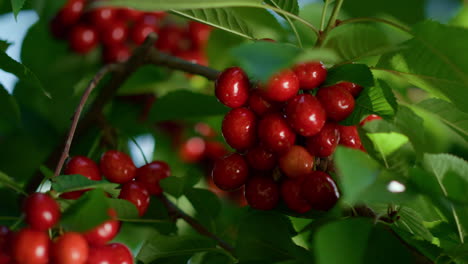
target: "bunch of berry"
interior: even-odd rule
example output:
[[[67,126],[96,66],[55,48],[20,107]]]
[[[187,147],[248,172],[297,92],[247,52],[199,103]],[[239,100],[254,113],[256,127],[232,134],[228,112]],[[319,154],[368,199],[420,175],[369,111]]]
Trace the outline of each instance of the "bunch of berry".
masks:
[[[363,87],[346,81],[329,86],[321,87],[327,76],[327,70],[321,62],[307,62],[296,65],[291,69],[285,69],[275,74],[265,83],[255,85],[255,89],[250,89],[251,84],[245,72],[239,66],[225,69],[216,80],[215,94],[220,102],[233,109],[226,114],[222,123],[222,133],[227,143],[237,151],[226,156],[216,162],[212,172],[213,181],[221,189],[227,191],[235,190],[245,185],[245,198],[250,206],[257,209],[268,210],[276,207],[281,198],[290,209],[299,213],[304,213],[310,210],[327,210],[334,206],[339,197],[339,191],[332,177],[325,172],[316,170],[315,157],[325,158],[333,154],[338,144],[363,150],[356,126],[344,126],[337,123],[348,117],[354,110],[355,99]]]
[[[92,1],[88,0],[68,0],[52,20],[50,26],[52,33],[56,38],[68,40],[71,49],[76,53],[85,54],[97,47],[99,43],[103,46],[102,58],[105,63],[110,63],[124,61],[130,56],[133,49],[144,42],[145,38],[151,33],[158,33],[158,39],[155,45],[159,50],[199,64],[206,64],[204,48],[211,31],[211,27],[192,21],[184,26],[175,24],[165,18],[167,14],[163,12],[143,12],[126,8],[100,8],[92,9],[88,8]]]

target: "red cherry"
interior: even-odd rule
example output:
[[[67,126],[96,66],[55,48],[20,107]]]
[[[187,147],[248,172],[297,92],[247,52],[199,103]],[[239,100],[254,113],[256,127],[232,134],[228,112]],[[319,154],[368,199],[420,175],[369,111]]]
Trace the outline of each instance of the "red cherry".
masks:
[[[206,144],[206,149],[205,153],[207,157],[208,158],[214,161],[228,154],[228,151],[226,147],[221,142],[215,141],[207,141]]]
[[[207,124],[202,122],[199,122],[195,124],[194,129],[196,132],[202,136],[212,138],[212,137],[216,137],[217,133],[216,132],[211,126]]]
[[[300,88],[306,90],[313,89],[321,85],[326,79],[327,75],[327,71],[324,65],[320,62],[304,62],[306,63],[301,63],[294,66],[294,71],[298,78],[300,83]]]
[[[315,171],[310,174],[306,176],[302,184],[301,191],[302,196],[303,196],[314,210],[326,211],[332,208],[336,203],[340,196],[337,186],[333,179],[327,174],[321,171]]]
[[[355,101],[352,95],[346,90],[338,86],[330,86],[321,88],[317,93],[317,98],[320,102],[325,110],[326,114],[328,118],[334,121],[341,121],[345,119],[354,111]]]
[[[352,96],[356,98],[360,93],[362,91],[363,87],[354,83],[348,82],[341,82],[337,84],[335,84],[335,85],[343,88],[349,92]]]
[[[284,201],[288,207],[290,209],[298,213],[305,213],[309,211],[311,207],[302,195],[301,192],[301,183],[302,185],[301,179],[285,179],[281,184],[281,196]]]
[[[113,257],[113,261],[112,264],[133,264],[133,257],[131,252],[128,248],[128,247],[123,244],[119,243],[112,243],[108,245],[107,246],[112,253]]]
[[[111,215],[111,220],[108,220],[90,230],[85,232],[84,236],[88,243],[92,246],[100,246],[104,245],[111,240],[118,234],[120,226],[120,221],[115,220],[117,216],[115,210],[111,209],[110,208],[109,213],[110,217]]]
[[[244,157],[237,153],[232,153],[222,158],[217,160],[214,165],[212,172],[212,177],[214,182],[217,187],[223,190],[227,191],[234,190],[244,185],[247,179],[249,173],[249,169]]]
[[[246,155],[247,160],[250,166],[255,169],[260,170],[271,170],[275,168],[276,164],[276,159],[275,155],[264,148],[264,147],[260,146],[256,146],[256,147],[249,149],[249,150]]]
[[[293,146],[279,158],[279,165],[281,169],[285,174],[287,176],[291,178],[298,178],[306,175],[312,171],[314,163],[314,158],[304,147],[295,145]]]
[[[248,77],[242,69],[238,67],[232,67],[224,70],[218,77],[215,83],[215,94],[218,100],[225,105],[232,108],[242,107],[247,101],[249,96],[249,89],[250,85]]]
[[[5,252],[0,251],[0,264],[7,264],[16,263],[14,262],[13,262],[10,256]]]
[[[103,29],[114,23],[117,17],[117,9],[111,8],[106,8],[97,8],[93,9],[87,14],[90,24],[95,26],[99,28],[99,29]]]
[[[326,123],[320,132],[312,137],[307,138],[306,145],[307,149],[312,155],[320,157],[327,157],[333,154],[338,144],[340,137],[339,131],[337,125],[334,123]]]
[[[9,228],[5,226],[0,226],[0,252],[6,251],[7,248],[10,242],[9,240],[10,240],[13,234],[13,232],[9,230]]]
[[[71,49],[77,53],[84,54],[90,51],[97,46],[98,42],[98,38],[96,30],[92,27],[83,25],[78,25],[73,28],[70,33],[69,42]]]
[[[55,263],[68,264],[82,264],[86,263],[88,257],[89,247],[86,240],[81,234],[73,232],[67,232],[60,236],[54,243],[52,247],[52,256]]]
[[[340,136],[339,144],[348,147],[356,149],[360,149],[362,145],[361,140],[358,133],[357,128],[356,126],[346,126],[338,125],[338,128]]]
[[[117,15],[118,19],[125,22],[134,21],[140,18],[143,14],[141,11],[129,8],[119,8],[117,11]]]
[[[152,33],[157,33],[158,29],[155,25],[149,24],[142,22],[138,22],[133,25],[133,26],[131,30],[131,38],[134,43],[138,45],[141,45],[149,34]]]
[[[99,168],[95,162],[87,157],[83,156],[75,156],[69,160],[66,166],[64,171],[65,175],[79,174],[88,178],[88,179],[98,181],[102,179],[100,173]],[[86,191],[76,191],[64,193],[59,197],[66,199],[77,199]]]
[[[45,264],[49,263],[49,252],[50,242],[49,237],[47,233],[43,231],[38,231],[28,228],[24,228],[17,233],[14,237],[13,244],[13,249],[12,256],[15,261],[20,264]]]
[[[193,137],[185,141],[180,148],[179,152],[179,156],[183,161],[188,163],[192,163],[200,161],[203,157],[205,153],[206,145],[205,140],[199,137]]]
[[[245,197],[248,203],[252,208],[260,210],[270,210],[276,207],[279,201],[279,188],[277,183],[270,177],[266,177],[254,176],[247,181],[245,188]]]
[[[104,246],[96,247],[91,247],[89,250],[89,255],[86,264],[114,264],[114,258],[113,260],[114,255],[112,250],[111,252],[110,247],[102,245]]]
[[[376,120],[382,120],[382,117],[379,116],[374,114],[372,114],[370,115],[365,118],[360,122],[360,126],[364,126],[366,123]]]
[[[115,44],[117,45],[113,45],[105,47],[103,51],[103,60],[105,64],[123,62],[127,60],[131,55],[131,51],[129,47],[124,44]]]
[[[188,46],[188,43],[185,43],[184,40],[185,33],[184,29],[179,27],[175,25],[167,25],[162,27],[158,35],[159,37],[157,40],[155,45],[158,50],[168,53],[173,54],[180,50],[186,50],[185,46]]]
[[[255,90],[252,90],[248,100],[248,105],[249,107],[255,114],[259,116],[263,116],[268,113],[276,112],[281,110],[281,104],[277,102],[271,102],[265,99],[261,94],[261,90],[257,89],[253,89]]]
[[[122,152],[114,150],[109,150],[103,154],[101,158],[100,167],[101,171],[105,177],[111,182],[118,183],[125,183],[131,181],[135,176],[136,172],[136,168],[131,158],[126,154]]]
[[[273,75],[268,81],[266,85],[261,88],[264,96],[269,100],[274,101],[286,101],[296,95],[299,90],[299,80],[295,73],[291,70],[287,69]]]
[[[179,51],[174,55],[182,59],[190,62],[194,64],[197,64],[206,66],[208,65],[208,61],[203,51],[199,50],[194,50],[196,51],[190,50],[186,50],[188,51]]]
[[[156,11],[152,12],[144,12],[142,16],[140,17],[139,22],[142,22],[147,24],[154,25],[160,24],[160,23],[162,20],[167,14],[166,12],[162,11]]]
[[[85,5],[86,0],[70,0],[66,2],[65,6],[61,8],[57,15],[58,20],[56,21],[60,21],[60,23],[66,27],[76,24],[82,15]]]
[[[189,36],[195,49],[202,49],[205,47],[210,35],[211,31],[212,31],[212,27],[208,25],[194,21],[190,21],[188,24],[189,34]]]
[[[148,207],[150,200],[150,195],[144,184],[140,182],[129,182],[122,185],[121,191],[119,197],[120,199],[124,199],[129,201],[133,203],[137,207],[140,217],[144,215]]]
[[[39,193],[32,194],[26,199],[24,209],[26,222],[30,225],[31,228],[40,231],[44,231],[54,226],[58,221],[61,215],[59,206],[57,202],[47,194]]]
[[[222,133],[227,143],[233,148],[239,150],[243,150],[247,149],[251,147],[255,144],[256,138],[256,117],[254,113],[250,110],[246,108],[242,107],[233,109],[225,115],[222,124]]]
[[[168,178],[171,174],[170,167],[166,162],[160,161],[154,161],[137,169],[136,176],[136,181],[142,184],[148,190],[149,194],[156,195],[160,195],[163,191],[159,183],[161,179]]]
[[[320,132],[325,123],[326,119],[326,114],[324,109],[319,101],[313,95],[307,94],[301,94],[297,95],[287,102],[287,107],[286,105],[285,111],[289,124],[293,127],[296,132],[304,136],[312,136]]]
[[[263,142],[265,147],[269,150],[275,153],[280,153],[288,150],[294,143],[296,139],[296,135],[284,118],[281,114],[275,113],[266,115],[263,119],[260,120],[258,127],[258,135],[259,139]]]
[[[128,33],[128,29],[125,23],[124,23],[120,21],[114,21],[114,22],[103,29],[100,36],[101,42],[105,45],[109,46],[123,43],[127,38]]]

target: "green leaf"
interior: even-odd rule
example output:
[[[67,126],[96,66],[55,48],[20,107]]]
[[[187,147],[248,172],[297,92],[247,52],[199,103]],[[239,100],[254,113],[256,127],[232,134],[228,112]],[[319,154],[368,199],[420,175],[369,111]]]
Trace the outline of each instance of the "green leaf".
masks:
[[[161,180],[160,183],[161,186],[165,192],[170,194],[175,197],[178,198],[183,195],[197,183],[198,183],[201,178],[201,173],[196,170],[191,169],[187,171],[184,177],[178,177],[172,176]]]
[[[25,2],[25,0],[11,0],[12,9],[15,16],[15,18],[16,18],[19,12],[23,6]]]
[[[326,64],[335,64],[339,59],[335,52],[333,50],[322,48],[312,48],[314,49],[309,49],[303,50],[301,54],[298,55],[294,61],[296,63],[314,61],[320,61]],[[329,72],[327,73],[330,73],[330,69]]]
[[[144,246],[153,236],[158,235],[156,231],[151,227],[138,224],[123,223],[120,228],[118,235],[111,241],[114,243],[122,243],[126,245],[132,252],[132,256],[138,256],[141,250]]]
[[[4,132],[19,126],[20,122],[20,110],[15,98],[8,93],[0,83],[0,132]]]
[[[4,173],[0,171],[0,186],[2,185],[11,189],[18,193],[25,194],[25,195],[27,194],[23,189],[21,185],[19,184],[13,179]]]
[[[219,214],[221,210],[221,204],[219,199],[216,194],[210,191],[205,189],[195,188],[189,188],[184,194],[191,203],[199,215],[205,216],[209,216],[211,218],[216,218]]]
[[[127,219],[125,220],[132,219],[138,219],[138,210],[134,204],[127,200],[123,199],[113,199],[109,198],[108,197],[107,202],[109,205],[109,207],[115,210],[119,219]]]
[[[266,3],[272,6],[277,7],[290,13],[297,15],[299,14],[299,6],[297,0],[265,0]],[[278,14],[280,15],[284,17],[282,14]]]
[[[232,10],[236,17],[244,21],[249,25],[253,35],[256,39],[267,38],[271,38],[276,40],[280,40],[287,36],[287,32],[273,15],[265,9],[234,7],[229,10]],[[224,50],[227,47],[223,47]]]
[[[389,133],[372,133],[366,134],[371,140],[377,150],[384,158],[389,156],[396,151],[401,147],[408,142],[408,137],[398,133],[393,132]]]
[[[59,193],[61,193],[80,190],[91,189],[99,188],[109,193],[114,194],[116,193],[116,188],[118,188],[120,184],[111,183],[105,180],[101,181],[97,181],[91,180],[86,177],[82,175],[61,175],[52,179],[52,189]]]
[[[399,130],[409,138],[412,145],[415,150],[417,155],[421,155],[427,148],[423,119],[414,113],[411,109],[404,106],[399,106],[398,111],[395,117],[394,123]]]
[[[424,226],[423,221],[424,221],[417,211],[408,207],[403,207],[399,209],[398,214],[400,217],[400,219],[394,223],[395,226],[408,232],[419,238],[425,239],[427,241],[432,242],[433,237],[430,231]]]
[[[344,81],[355,83],[364,87],[370,87],[374,86],[374,81],[372,73],[367,65],[363,64],[345,64],[329,69],[327,75],[326,85],[330,85],[338,83]]]
[[[7,48],[12,44],[10,43],[9,42],[4,40],[0,40],[0,52],[6,52]]]
[[[137,9],[150,11],[157,10],[182,9],[180,10],[189,9],[213,8],[228,7],[232,7],[236,6],[240,7],[245,6],[257,6],[261,4],[262,0],[227,0],[223,1],[215,0],[202,0],[198,1],[190,0],[173,0],[169,1],[165,0],[141,0],[137,1],[129,0],[101,0],[96,2],[96,5],[111,6],[118,6],[129,7]]]

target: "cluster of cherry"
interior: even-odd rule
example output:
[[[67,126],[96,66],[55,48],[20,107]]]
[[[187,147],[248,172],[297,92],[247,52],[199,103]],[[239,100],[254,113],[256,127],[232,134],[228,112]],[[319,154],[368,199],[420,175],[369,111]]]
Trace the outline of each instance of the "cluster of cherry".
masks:
[[[334,180],[328,173],[316,169],[316,157],[326,158],[333,154],[338,144],[364,151],[356,127],[337,124],[348,117],[354,111],[355,99],[362,90],[361,86],[348,82],[343,82],[328,86],[323,86],[327,76],[327,70],[322,63],[313,61],[297,64],[291,69],[285,69],[275,74],[266,82],[252,86],[246,73],[240,67],[232,67],[224,70],[217,79],[215,85],[215,94],[220,102],[233,109],[226,114],[222,123],[222,133],[227,143],[237,151],[226,156],[216,162],[212,171],[213,182],[222,190],[232,191],[245,186],[245,198],[250,206],[257,209],[268,210],[275,208],[281,198],[290,209],[299,213],[304,213],[310,210],[328,210],[334,206],[340,195]]]
[[[168,14],[164,12],[143,12],[127,8],[101,8],[89,9],[92,0],[68,0],[65,4],[51,21],[50,26],[51,32],[56,38],[68,40],[71,49],[76,53],[85,54],[97,47],[100,42],[103,46],[102,55],[104,63],[110,63],[124,61],[128,58],[135,47],[142,44],[147,36],[153,32],[158,34],[158,39],[155,45],[159,50],[199,64],[207,65],[204,49],[212,27],[192,21],[185,25],[178,25],[165,18]]]

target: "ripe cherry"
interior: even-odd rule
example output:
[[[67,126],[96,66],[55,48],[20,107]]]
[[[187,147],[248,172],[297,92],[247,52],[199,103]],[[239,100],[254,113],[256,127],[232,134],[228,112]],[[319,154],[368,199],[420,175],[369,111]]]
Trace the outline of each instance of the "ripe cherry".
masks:
[[[117,10],[117,14],[118,20],[126,22],[139,20],[138,19],[144,14],[141,11],[129,8],[120,8]]]
[[[206,123],[202,122],[199,122],[195,124],[194,128],[195,132],[196,132],[202,136],[210,138],[215,137],[216,137],[217,133],[211,126]]]
[[[13,262],[10,256],[5,252],[0,251],[0,264],[7,264],[16,263],[14,262]]]
[[[106,8],[96,8],[91,10],[87,15],[89,21],[91,25],[94,25],[100,29],[103,29],[115,22],[117,15],[117,9],[111,8]]]
[[[326,211],[332,208],[336,203],[340,196],[337,186],[333,179],[327,174],[321,171],[315,171],[305,177],[301,187],[301,194],[307,201],[314,210]]]
[[[233,109],[226,114],[222,122],[222,133],[227,143],[233,148],[239,150],[243,150],[247,149],[251,147],[255,144],[256,140],[256,135],[257,123],[255,114],[247,108],[242,107]]]
[[[261,94],[261,90],[257,89],[255,89],[251,91],[248,101],[248,105],[251,110],[258,116],[263,116],[268,113],[277,112],[275,111],[280,111],[282,107],[282,104],[277,102],[271,102],[265,99],[263,95]]]
[[[245,197],[248,203],[252,208],[260,210],[270,210],[276,207],[279,201],[279,188],[277,183],[270,177],[254,176],[248,180],[245,186]]]
[[[52,257],[55,263],[68,264],[82,264],[86,263],[88,257],[89,249],[88,243],[82,235],[78,233],[72,232],[67,232],[60,236],[54,243],[52,247]]]
[[[302,195],[301,192],[301,186],[302,182],[301,179],[285,179],[281,184],[281,196],[284,201],[288,207],[290,209],[298,213],[305,213],[309,211],[311,207]]]
[[[189,45],[188,43],[184,43],[184,39],[185,33],[184,29],[179,27],[175,25],[166,25],[160,29],[158,36],[160,37],[157,40],[155,45],[158,50],[168,53],[173,54],[180,50],[185,50],[188,48],[184,47]]]
[[[223,190],[227,191],[234,190],[244,185],[247,179],[249,172],[248,165],[244,157],[237,153],[232,153],[222,158],[217,160],[214,165],[212,172],[213,181],[217,187]]]
[[[360,93],[362,91],[363,87],[354,83],[348,82],[341,82],[337,84],[335,84],[335,85],[343,88],[347,90],[352,96],[356,98]]]
[[[44,231],[54,226],[58,221],[61,215],[59,206],[57,202],[52,198],[48,195],[43,193],[34,193],[29,196],[26,200],[24,209],[26,222],[30,225],[31,228],[40,231]]]
[[[314,163],[314,158],[305,148],[301,146],[296,145],[291,147],[288,151],[281,155],[279,159],[279,165],[281,169],[285,175],[291,178],[298,178],[309,174],[312,170]]]
[[[189,36],[195,49],[202,49],[205,47],[210,35],[211,31],[212,31],[212,27],[208,25],[194,21],[190,21],[188,24],[188,28]]]
[[[138,45],[141,45],[149,34],[152,33],[157,33],[158,29],[155,25],[142,22],[137,22],[132,27],[130,35],[133,42]]]
[[[96,30],[92,27],[84,25],[77,25],[71,30],[69,39],[69,43],[72,50],[80,54],[84,54],[90,51],[95,48],[98,43],[98,36]]]
[[[296,95],[299,90],[299,80],[295,73],[291,70],[287,69],[273,75],[268,81],[261,89],[263,94],[268,100],[275,101],[286,101]]]
[[[103,51],[103,59],[104,63],[108,64],[109,63],[114,63],[123,62],[127,60],[131,55],[131,51],[129,47],[124,44],[115,44],[117,45],[113,45],[105,47]]]
[[[111,220],[108,220],[90,230],[85,232],[84,236],[88,243],[92,246],[100,246],[104,245],[111,240],[118,234],[120,226],[120,222],[116,218],[117,216],[115,210],[111,209],[110,208],[109,213],[110,217],[111,215]]]
[[[249,150],[246,155],[247,160],[250,166],[255,169],[260,170],[271,170],[275,168],[276,164],[276,159],[275,155],[267,150],[263,147],[260,145],[250,149]]]
[[[113,257],[114,257],[114,253],[108,246],[102,245],[103,246],[95,247],[91,247],[89,250],[88,260],[87,260],[86,264],[111,264],[115,263]]]
[[[107,246],[112,253],[113,257],[113,264],[133,264],[133,258],[132,254],[128,248],[128,247],[123,244],[119,243],[112,243],[108,245]]]
[[[64,171],[65,174],[68,175],[78,174],[87,177],[88,179],[98,181],[102,179],[100,173],[99,168],[95,162],[87,157],[83,156],[75,156],[68,161]],[[76,199],[80,197],[85,191],[74,191],[72,192],[63,193],[60,197],[66,199]]]
[[[364,126],[366,123],[376,120],[382,120],[382,117],[379,116],[374,114],[372,114],[370,115],[365,118],[360,122],[360,126]]]
[[[285,109],[287,119],[292,128],[298,133],[303,136],[312,136],[320,132],[325,123],[326,119],[326,113],[320,102],[313,95],[307,94],[301,94],[297,95],[287,102],[287,105]]]
[[[191,163],[197,162],[201,160],[204,156],[206,148],[206,145],[205,140],[200,137],[194,137],[190,138],[181,145],[179,152],[179,156],[184,162]]]
[[[28,228],[24,228],[17,233],[14,237],[13,243],[12,254],[13,259],[18,263],[33,264],[45,264],[49,263],[49,254],[50,242],[49,237],[47,233],[43,231],[39,231]]]
[[[357,128],[356,126],[346,126],[338,125],[338,128],[340,136],[339,144],[348,147],[356,149],[360,149],[362,145],[361,140],[358,133]]]
[[[220,142],[216,141],[207,141],[206,144],[206,149],[205,154],[207,158],[214,161],[228,154],[228,151],[224,144]]]
[[[100,163],[100,167],[101,171],[105,177],[107,179],[111,182],[118,183],[125,183],[131,181],[135,177],[136,173],[136,168],[131,158],[126,154],[122,152],[114,150],[109,150],[102,155]]]
[[[109,25],[102,30],[100,34],[100,39],[103,44],[108,46],[120,44],[124,42],[127,39],[128,31],[126,24],[120,21],[115,21]]]
[[[335,86],[324,87],[320,89],[317,93],[317,99],[319,100],[326,112],[327,117],[331,120],[336,121],[341,121],[348,117],[352,113],[354,109],[355,103],[353,96],[345,89],[335,85]]]
[[[159,183],[161,179],[168,178],[171,174],[170,167],[166,162],[160,161],[154,161],[141,167],[137,169],[136,176],[136,181],[142,184],[148,190],[149,194],[154,195],[160,195],[163,191]]]
[[[10,240],[13,234],[11,230],[9,230],[9,228],[5,226],[0,226],[0,252],[6,251],[7,248],[10,242],[9,240]]]
[[[85,5],[86,0],[70,0],[66,2],[66,4],[62,8],[57,15],[58,19],[63,25],[67,27],[77,23],[81,16],[83,12]]]
[[[337,124],[333,123],[326,123],[322,129],[319,133],[311,137],[307,138],[306,145],[307,149],[312,155],[320,157],[327,157],[333,154],[338,144],[340,136]]]
[[[306,62],[295,65],[293,69],[299,80],[301,89],[307,89],[305,90],[313,89],[321,85],[326,79],[327,75],[327,71],[324,65],[320,62]]]
[[[258,127],[258,136],[259,138],[267,149],[275,153],[280,153],[288,150],[294,143],[296,139],[296,135],[289,125],[286,120],[281,114],[277,113],[267,114],[263,119],[260,120]]]
[[[150,200],[150,195],[144,184],[140,182],[129,182],[122,185],[121,191],[119,197],[120,199],[124,199],[129,201],[133,203],[137,207],[140,217],[144,215],[148,207]]]
[[[234,108],[240,107],[244,105],[247,101],[249,96],[249,86],[250,86],[248,77],[242,69],[238,67],[232,67],[224,70],[218,77],[215,83],[215,94],[218,100],[222,103],[229,107]]]

